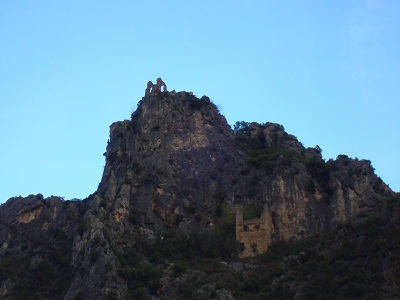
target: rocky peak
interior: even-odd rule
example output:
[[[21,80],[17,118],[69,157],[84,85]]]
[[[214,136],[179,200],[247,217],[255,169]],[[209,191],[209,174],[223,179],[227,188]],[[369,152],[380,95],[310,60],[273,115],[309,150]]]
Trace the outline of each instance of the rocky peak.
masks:
[[[141,224],[159,224],[156,226],[170,226],[175,223],[176,217],[187,223],[194,222],[196,216],[206,213],[206,222],[212,223],[210,216],[216,213],[216,194],[228,194],[230,189],[229,174],[237,173],[237,167],[234,166],[240,159],[235,148],[234,136],[226,120],[207,96],[199,98],[188,92],[173,92],[149,93],[139,101],[137,109],[132,115],[132,119],[112,124],[110,128],[110,139],[106,153],[106,164],[102,180],[99,187],[99,192],[109,204],[117,205],[123,198],[125,205],[129,202],[130,210],[119,211],[125,220],[129,215],[135,214],[134,219]]]
[[[260,124],[256,123],[238,122],[232,130],[216,107],[207,96],[198,98],[189,92],[168,92],[163,81],[159,78],[156,84],[149,83],[144,96],[130,120],[113,123],[110,128],[110,138],[106,153],[106,165],[98,193],[122,222],[132,221],[138,225],[151,230],[177,226],[183,230],[199,226],[207,228],[216,222],[223,205],[233,213],[237,204],[243,205],[268,206],[274,226],[270,234],[275,238],[297,238],[315,233],[339,222],[351,219],[367,206],[364,201],[389,195],[391,191],[376,175],[368,163],[339,156],[337,161],[323,162],[320,147],[306,149],[294,136],[286,133],[282,125],[271,123]]]

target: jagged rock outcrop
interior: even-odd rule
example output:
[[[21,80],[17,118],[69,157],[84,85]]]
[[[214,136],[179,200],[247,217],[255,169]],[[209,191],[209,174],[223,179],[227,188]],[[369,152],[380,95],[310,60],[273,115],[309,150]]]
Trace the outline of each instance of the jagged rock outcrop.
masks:
[[[370,161],[351,159],[344,155],[326,162],[322,159],[319,147],[306,149],[294,136],[287,134],[281,125],[270,123],[261,124],[240,122],[233,131],[207,96],[199,98],[188,92],[167,92],[165,84],[161,80],[155,89],[153,83],[129,120],[113,123],[110,127],[110,137],[105,154],[106,165],[97,192],[82,201],[64,201],[56,196],[44,199],[41,195],[10,199],[0,207],[0,296],[8,300],[29,293],[35,285],[39,287],[35,295],[40,298],[89,299],[121,299],[152,295],[161,299],[168,299],[179,292],[171,281],[172,274],[181,271],[154,254],[162,248],[168,249],[171,235],[185,246],[201,240],[204,246],[220,247],[217,256],[234,257],[234,246],[224,234],[235,234],[235,211],[238,206],[243,208],[243,219],[264,220],[267,244],[279,240],[296,240],[335,228],[339,224],[372,215],[376,206],[394,193],[375,175]],[[18,261],[24,269],[11,273],[11,261]],[[46,290],[47,285],[40,281],[45,275],[54,288]],[[154,261],[164,268],[162,277],[154,265]],[[221,289],[215,294],[229,296],[231,292]],[[158,273],[159,279],[155,284],[150,278]],[[251,238],[246,237],[246,245],[252,244]],[[179,233],[185,238],[179,240]],[[22,277],[25,283],[17,280]]]
[[[99,194],[120,217],[122,222],[128,222],[129,218],[142,227],[152,229],[161,229],[167,226],[174,226],[179,217],[182,227],[195,222],[195,215],[204,216],[203,225],[208,226],[213,223],[216,209],[219,203],[225,197],[233,199],[232,180],[237,177],[242,159],[235,148],[234,137],[224,117],[219,114],[215,106],[206,98],[200,100],[188,93],[182,92],[172,96],[166,93],[155,96],[144,97],[132,117],[132,121],[125,121],[112,124],[110,128],[110,140],[106,154],[106,164],[102,180],[99,187]]]
[[[78,235],[81,216],[81,204],[73,201],[64,201],[58,197],[50,197],[45,199],[40,194],[35,196],[31,195],[25,198],[19,197],[10,199],[0,207],[0,299],[16,299],[16,292],[20,298],[30,298],[33,292],[39,297],[58,298],[63,297],[71,279],[72,274],[68,272],[71,264],[71,249],[74,238]]]
[[[251,123],[234,134],[216,108],[206,97],[198,99],[189,93],[182,92],[174,95],[163,93],[143,98],[132,116],[132,121],[115,122],[110,128],[110,140],[106,154],[106,166],[98,192],[122,223],[132,219],[139,226],[151,232],[176,225],[182,230],[197,227],[212,227],[218,218],[217,212],[223,204],[233,211],[236,205],[267,206],[272,221],[268,241],[282,239],[288,240],[302,238],[331,228],[340,223],[348,221],[372,207],[375,201],[391,194],[390,190],[374,173],[369,161],[350,159],[341,155],[337,161],[323,162],[319,149],[306,148],[293,136],[286,133],[281,125],[269,123],[263,124]]]
[[[267,123],[262,125],[251,122],[246,129],[238,132],[240,144],[247,150],[247,164],[242,177],[243,188],[239,189],[243,197],[250,202],[260,202],[267,205],[272,216],[273,226],[270,231],[275,235],[275,239],[283,239],[287,240],[300,238],[332,228],[340,223],[350,221],[361,213],[367,213],[376,202],[388,196],[392,195],[392,191],[375,174],[370,162],[366,160],[351,159],[344,155],[340,155],[336,161],[323,162],[319,148],[306,148],[293,136],[286,133],[281,125]]]

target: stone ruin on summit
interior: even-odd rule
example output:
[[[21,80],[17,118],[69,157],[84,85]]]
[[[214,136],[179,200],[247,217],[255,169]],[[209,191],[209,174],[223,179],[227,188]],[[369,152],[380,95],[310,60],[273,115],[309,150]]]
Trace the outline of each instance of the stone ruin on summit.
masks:
[[[156,84],[153,84],[151,80],[147,83],[147,87],[145,91],[145,95],[156,95],[160,93],[161,92],[167,92],[167,87],[165,83],[163,82],[161,78],[157,78]]]

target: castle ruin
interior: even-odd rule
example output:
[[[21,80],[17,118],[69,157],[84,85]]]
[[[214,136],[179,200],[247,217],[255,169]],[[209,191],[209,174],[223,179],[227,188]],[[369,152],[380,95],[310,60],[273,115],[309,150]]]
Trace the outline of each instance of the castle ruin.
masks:
[[[271,215],[266,205],[260,217],[261,218],[255,218],[244,220],[243,215],[243,206],[238,205],[236,208],[236,239],[240,244],[239,254],[239,258],[252,257],[266,252],[268,248],[272,241],[273,227]]]
[[[147,87],[145,91],[145,95],[156,95],[160,93],[161,92],[167,92],[167,87],[166,85],[161,78],[157,78],[156,84],[153,84],[151,80],[147,83]]]

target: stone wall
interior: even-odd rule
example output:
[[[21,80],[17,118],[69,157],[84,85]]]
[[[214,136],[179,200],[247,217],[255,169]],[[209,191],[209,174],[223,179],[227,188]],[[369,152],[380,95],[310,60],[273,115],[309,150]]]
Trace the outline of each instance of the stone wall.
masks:
[[[239,257],[242,258],[249,257],[264,253],[267,251],[268,247],[271,243],[272,239],[273,227],[271,215],[267,207],[264,207],[263,213],[261,214],[260,218],[256,218],[245,220],[243,218],[243,206],[236,206],[236,239],[240,244],[240,248]]]

